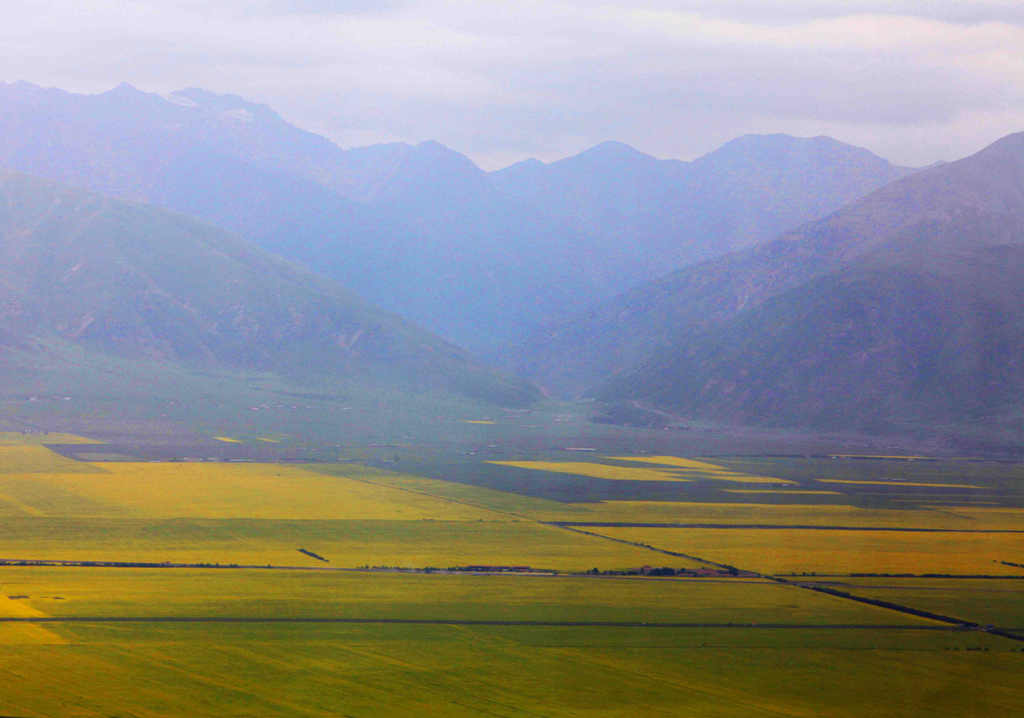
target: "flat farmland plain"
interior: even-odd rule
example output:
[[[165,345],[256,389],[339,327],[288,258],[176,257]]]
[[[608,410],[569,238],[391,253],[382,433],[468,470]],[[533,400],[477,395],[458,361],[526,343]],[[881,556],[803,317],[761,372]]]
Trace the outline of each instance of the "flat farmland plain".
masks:
[[[1024,653],[1008,652],[984,636],[967,641],[974,650],[955,650],[948,634],[894,630],[887,633],[793,629],[788,631],[424,625],[266,624],[81,624],[60,625],[68,645],[0,646],[0,674],[6,713],[21,716],[378,716],[382,715],[499,716],[550,715],[618,717],[635,716],[860,716],[956,715],[1014,715],[1024,699],[1018,675],[1024,667]]]
[[[1024,531],[1024,510],[993,507],[893,508],[864,507],[848,504],[761,503],[767,498],[759,494],[747,496],[747,502],[616,501],[586,502],[538,506],[529,511],[530,516],[547,521],[572,521],[586,523],[714,524],[733,525],[804,526],[876,528],[919,528],[936,530],[987,531]],[[779,496],[774,497],[799,500],[803,497]]]
[[[601,541],[580,534],[525,521],[364,520],[176,519],[161,520],[139,519],[22,518],[0,521],[0,559],[32,559],[70,561],[231,564],[351,568],[362,567],[443,568],[468,565],[525,566],[540,569],[569,571],[635,569],[660,558],[643,548]],[[675,557],[668,563],[675,568],[696,567],[702,564]],[[328,560],[323,561],[299,552],[302,547]]]
[[[918,532],[894,530],[764,529],[730,528],[719,529],[636,527],[596,527],[589,530],[614,538],[694,555],[710,560],[768,574],[845,574],[849,573],[1019,575],[1024,569],[1002,563],[1020,553],[1024,534],[1014,533]]]
[[[1024,507],[1024,471],[1018,463],[960,459],[922,460],[808,456],[760,457],[639,455],[588,453],[584,462],[576,451],[547,451],[545,456],[515,455],[489,461],[412,457],[410,473],[569,503],[605,501],[662,501],[712,503],[760,503],[836,505],[899,509],[944,509],[948,507]]]
[[[334,619],[523,622],[557,623],[754,624],[944,627],[936,622],[761,579],[673,579],[640,577],[494,576],[255,570],[133,569],[82,567],[2,567],[0,577],[4,592],[19,597],[0,604],[0,617],[47,616],[62,618],[131,617],[281,618]]]
[[[557,460],[547,456],[510,458],[508,465],[470,456],[442,456],[435,467],[387,454],[389,464],[109,460],[80,461],[12,438],[0,482],[0,559],[67,561],[69,565],[0,565],[0,716],[373,716],[392,715],[713,716],[1010,715],[1024,711],[1024,642],[974,627],[975,622],[1012,630],[1023,614],[1014,590],[1021,579],[817,579],[821,586],[880,602],[872,604],[813,589],[815,579],[777,581],[772,574],[809,571],[833,574],[885,569],[1016,574],[1021,534],[993,532],[1024,529],[1012,465],[974,467],[960,478],[954,462],[656,456]],[[929,487],[897,487],[897,483],[977,484],[956,497],[982,492],[987,505],[951,504]],[[964,620],[940,620],[884,606],[885,601]],[[148,567],[78,565],[96,561],[162,564]],[[497,568],[525,566],[553,573],[500,573]],[[711,561],[767,574],[736,576]],[[249,444],[221,441],[226,459]],[[888,483],[823,485],[822,478]],[[866,498],[874,491],[891,492],[880,503]],[[103,457],[103,446],[77,455]]]
[[[80,471],[59,469],[10,472],[0,476],[0,493],[18,503],[7,506],[8,513],[18,513],[15,508],[34,515],[85,515],[84,505],[91,505],[90,514],[99,517],[200,518],[347,519],[417,520],[421,519],[465,520],[494,519],[494,514],[465,504],[442,500],[422,493],[404,491],[364,482],[358,469],[351,469],[348,476],[330,476],[292,465],[249,463],[197,462],[117,462],[93,463],[75,462],[57,455],[51,455]],[[35,451],[52,453],[41,447],[23,447]]]
[[[381,715],[635,715],[820,715],[856,716],[867,707],[882,715],[909,715],[906,705],[931,708],[938,715],[970,715],[962,711],[1011,709],[1024,699],[1015,672],[1024,666],[1014,643],[982,633],[951,630],[937,623],[765,581],[690,580],[428,575],[333,575],[290,572],[17,567],[0,570],[4,590],[20,591],[14,611],[71,620],[12,626],[39,628],[56,638],[0,644],[0,675],[5,709],[13,715]],[[983,682],[975,696],[948,694],[948,686]],[[546,625],[500,625],[517,621],[539,621]],[[711,625],[672,626],[674,622]]]
[[[953,616],[969,616],[971,620],[980,623],[1006,626],[1024,634],[1024,582],[1019,579],[971,579],[876,577],[857,577],[843,580],[847,590],[858,595],[919,607],[932,612]]]

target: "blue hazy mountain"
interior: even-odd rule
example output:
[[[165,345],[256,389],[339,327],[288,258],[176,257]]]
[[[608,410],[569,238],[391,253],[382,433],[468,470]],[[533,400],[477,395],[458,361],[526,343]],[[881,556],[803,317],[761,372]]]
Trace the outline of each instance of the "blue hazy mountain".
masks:
[[[924,170],[895,182],[825,218],[807,224],[768,243],[676,271],[630,291],[577,318],[536,336],[518,355],[526,372],[546,384],[572,391],[586,387],[607,401],[651,404],[692,416],[748,423],[883,430],[913,426],[981,426],[993,436],[1019,429],[1019,399],[1024,386],[1024,191],[1024,135],[1008,136],[969,158]]]
[[[378,306],[394,311],[478,352],[496,356],[506,344],[664,272],[758,242],[828,212],[908,172],[866,151],[825,138],[801,139],[779,135],[742,137],[693,162],[658,160],[619,143],[606,143],[550,165],[531,160],[496,172],[485,172],[463,155],[434,142],[389,144],[346,150],[322,137],[292,126],[267,106],[193,88],[161,96],[123,85],[100,95],[81,95],[14,82],[0,87],[0,165],[114,196],[163,206],[223,227],[336,280]]]
[[[47,363],[50,341],[109,356],[200,368],[271,372],[317,384],[334,379],[357,378],[375,386],[463,395],[493,403],[523,405],[539,395],[526,381],[504,377],[472,360],[465,351],[392,314],[377,309],[334,282],[269,253],[244,240],[186,216],[145,205],[113,199],[9,171],[0,171],[0,366],[4,347],[36,352],[37,363]],[[114,370],[100,362],[95,380]]]

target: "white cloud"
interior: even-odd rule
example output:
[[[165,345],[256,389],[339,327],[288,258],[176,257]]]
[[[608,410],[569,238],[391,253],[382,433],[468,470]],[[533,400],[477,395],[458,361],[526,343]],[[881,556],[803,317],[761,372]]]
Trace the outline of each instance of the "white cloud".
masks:
[[[5,23],[0,29],[0,79],[21,79],[83,91],[104,90],[122,80],[162,93],[188,85],[241,94],[276,107],[286,118],[349,144],[388,139],[437,139],[492,165],[533,154],[549,160],[605,139],[620,139],[659,156],[694,156],[737,134],[756,130],[829,135],[866,145],[901,162],[921,164],[974,150],[985,132],[990,140],[1024,126],[1024,4],[1014,1],[952,2],[860,0],[849,2],[795,0],[607,3],[570,0],[503,2],[324,0],[233,0],[214,4],[192,0],[117,2],[104,0],[13,0],[5,5]]]

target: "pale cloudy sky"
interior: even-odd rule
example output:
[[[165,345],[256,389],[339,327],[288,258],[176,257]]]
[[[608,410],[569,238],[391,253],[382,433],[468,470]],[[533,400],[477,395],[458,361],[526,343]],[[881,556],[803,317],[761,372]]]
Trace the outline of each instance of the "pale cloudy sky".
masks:
[[[165,92],[189,86],[234,93],[270,105],[295,124],[330,136],[345,147],[392,140],[439,140],[491,169],[530,156],[555,160],[607,139],[620,140],[659,157],[694,158],[741,133],[785,132],[804,136],[822,134],[867,147],[896,162],[918,165],[963,156],[1010,132],[1024,130],[1024,0],[703,0],[611,2],[548,1],[359,0],[0,0],[0,80],[21,80],[83,92],[103,91],[125,80],[144,90]]]

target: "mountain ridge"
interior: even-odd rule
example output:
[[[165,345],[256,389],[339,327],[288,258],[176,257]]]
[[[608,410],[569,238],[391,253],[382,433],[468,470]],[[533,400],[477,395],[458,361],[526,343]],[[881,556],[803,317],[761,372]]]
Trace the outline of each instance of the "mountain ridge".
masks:
[[[35,337],[53,336],[120,357],[274,371],[290,375],[322,376],[383,375],[408,386],[432,387],[521,405],[538,396],[526,382],[505,378],[471,360],[463,350],[368,304],[339,285],[222,231],[186,216],[70,188],[11,171],[0,171],[0,331],[24,344]]]
[[[983,208],[994,210],[1024,203],[1019,167],[1006,157],[1024,148],[1024,132],[1001,139],[972,157],[934,167],[894,181],[841,210],[786,233],[771,242],[672,272],[589,310],[571,321],[536,334],[529,345],[517,349],[519,371],[546,385],[563,383],[573,393],[595,385],[604,376],[627,370],[670,339],[674,326],[699,326],[721,320],[856,257],[874,247],[918,217],[947,220],[956,209]],[[952,203],[939,201],[949,195],[946,177],[965,168],[973,183],[969,196]],[[976,163],[994,157],[997,167],[976,168]],[[563,348],[547,352],[539,347],[553,343]],[[596,363],[587,369],[578,365],[592,357]],[[593,346],[585,350],[586,337],[594,337]]]
[[[526,369],[541,382],[583,377],[599,398],[615,402],[636,400],[715,420],[824,428],[844,424],[883,430],[934,420],[955,425],[979,416],[1004,425],[1019,413],[1013,398],[1024,385],[1024,370],[1018,357],[1024,346],[1024,132],[997,141],[977,154],[902,178],[832,214],[787,233],[769,243],[677,271],[613,300],[576,321],[536,338],[520,355],[529,358],[534,350],[544,361]]]
[[[713,158],[687,162],[657,159],[621,143],[609,142],[550,164],[530,163],[513,170],[485,173],[467,157],[436,142],[398,143],[345,150],[323,137],[292,126],[269,108],[240,98],[192,88],[161,96],[126,86],[95,96],[17,85],[0,85],[0,165],[111,195],[156,204],[213,223],[327,275],[372,301],[483,355],[500,359],[509,343],[674,267],[681,266],[768,238],[906,173],[884,161],[844,161],[802,149],[815,142],[798,138],[753,140],[781,146],[773,155],[791,158],[767,181],[758,181],[771,167],[751,152],[745,171],[719,171]],[[836,143],[852,159],[867,152]],[[773,197],[771,187],[788,188],[788,194]],[[798,199],[802,187],[813,199]]]

